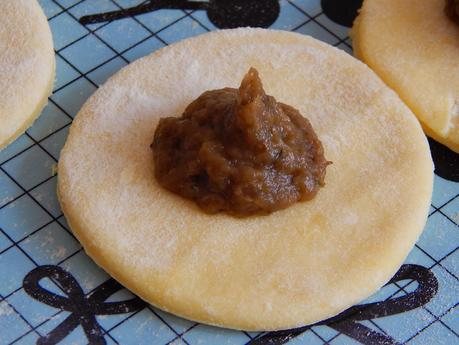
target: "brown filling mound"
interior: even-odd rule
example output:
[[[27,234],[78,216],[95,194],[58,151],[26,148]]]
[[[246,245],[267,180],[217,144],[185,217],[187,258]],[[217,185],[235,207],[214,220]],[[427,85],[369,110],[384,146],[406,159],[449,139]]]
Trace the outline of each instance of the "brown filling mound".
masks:
[[[209,213],[225,212],[240,217],[258,214],[267,214],[287,207],[293,203],[312,199],[324,183],[326,167],[330,163],[325,159],[322,145],[308,120],[292,107],[278,102],[271,96],[266,95],[257,71],[252,68],[244,78],[239,89],[227,88],[205,92],[188,106],[181,117],[171,117],[161,119],[155,133],[152,145],[154,157],[156,179],[165,188],[186,198],[194,200],[203,210]]]

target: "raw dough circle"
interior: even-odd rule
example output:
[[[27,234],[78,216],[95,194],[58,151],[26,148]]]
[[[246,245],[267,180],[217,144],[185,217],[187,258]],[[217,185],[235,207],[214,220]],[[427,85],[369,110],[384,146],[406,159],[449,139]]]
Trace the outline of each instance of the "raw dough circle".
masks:
[[[372,68],[390,87],[394,89],[418,117],[428,135],[459,153],[459,27],[444,14],[445,0],[420,1],[416,0],[365,0],[359,16],[355,22],[352,33],[355,54]]]
[[[257,29],[238,29],[211,33],[174,44],[134,63],[121,70],[93,95],[76,117],[60,159],[58,190],[62,207],[71,227],[89,255],[120,282],[147,301],[162,309],[187,318],[210,324],[245,330],[270,330],[287,328],[315,322],[332,316],[369,296],[391,278],[406,257],[422,230],[426,220],[432,188],[433,172],[427,141],[417,120],[399,98],[364,64],[339,50],[306,36],[286,32]],[[298,204],[267,216],[238,219],[224,214],[206,215],[194,204],[161,188],[154,179],[153,155],[149,148],[159,117],[180,115],[186,106],[204,91],[228,86],[237,87],[251,65],[258,69],[267,92],[281,101],[296,107],[309,118],[324,145],[326,157],[334,162],[327,170],[326,185],[312,201]]]
[[[0,1],[0,11],[1,15],[0,26],[0,135],[0,150],[14,140],[26,130],[40,114],[47,101],[47,97],[51,94],[55,76],[55,62],[52,37],[48,22],[40,6],[36,0],[15,0],[13,1]]]

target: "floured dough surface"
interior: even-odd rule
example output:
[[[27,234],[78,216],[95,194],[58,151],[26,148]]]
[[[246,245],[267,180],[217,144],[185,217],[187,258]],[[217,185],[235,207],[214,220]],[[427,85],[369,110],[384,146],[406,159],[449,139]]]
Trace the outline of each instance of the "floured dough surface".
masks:
[[[369,296],[391,278],[403,261],[421,232],[425,223],[432,189],[432,164],[426,139],[416,118],[392,91],[366,66],[345,53],[309,37],[293,33],[255,29],[238,29],[211,33],[169,46],[122,69],[92,96],[75,119],[60,159],[58,189],[61,204],[71,227],[89,255],[120,282],[147,301],[162,309],[193,320],[226,327],[249,330],[268,330],[288,328],[314,322],[332,316]],[[270,215],[239,219],[224,214],[206,215],[193,203],[161,188],[154,178],[153,156],[150,147],[159,118],[174,115],[179,116],[188,104],[206,90],[238,86],[241,78],[251,66],[258,69],[267,93],[296,108],[309,119],[324,146],[326,157],[334,163],[327,168],[326,185],[311,202],[299,203]]]
[[[353,28],[353,42],[355,54],[372,68],[390,87],[394,89],[418,117],[427,134],[459,153],[459,26],[447,17],[444,12],[445,0],[437,0],[419,1],[415,0],[365,0],[362,8]]]
[[[52,36],[47,20],[40,6],[36,0],[1,0],[0,5],[0,12],[1,16],[0,23],[0,150],[19,136],[29,127],[38,116],[45,105],[48,97],[51,93],[55,74],[55,63]]]

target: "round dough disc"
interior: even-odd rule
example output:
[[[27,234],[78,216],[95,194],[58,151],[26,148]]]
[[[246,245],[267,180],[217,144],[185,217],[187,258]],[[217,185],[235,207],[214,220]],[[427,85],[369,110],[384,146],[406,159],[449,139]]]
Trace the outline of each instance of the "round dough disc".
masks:
[[[7,1],[0,1],[0,11],[2,18],[0,22],[0,131],[0,150],[10,143],[25,131],[39,115],[47,102],[47,98],[51,94],[55,76],[55,61],[51,31],[46,18],[40,6],[36,0],[21,0]]]
[[[422,230],[426,220],[432,188],[433,172],[427,141],[417,120],[405,105],[367,66],[343,52],[307,36],[285,32],[256,29],[239,29],[210,33],[169,46],[122,69],[94,94],[76,117],[60,159],[58,190],[62,207],[71,227],[89,255],[121,283],[155,306],[186,318],[210,324],[245,330],[270,330],[287,328],[315,322],[336,314],[369,296],[391,278],[406,257]],[[334,163],[328,167],[325,186],[312,201],[299,203],[270,215],[238,219],[224,214],[206,215],[193,203],[161,188],[154,178],[153,156],[150,147],[159,117],[181,114],[186,106],[206,90],[237,86],[251,65],[259,70],[267,93],[275,96],[277,100],[295,106],[309,119],[324,144],[326,157]]]
[[[352,31],[354,50],[355,54],[372,68],[390,87],[394,89],[417,116],[428,135],[459,153],[459,27],[444,14],[445,0],[420,1],[416,0],[365,0]]]

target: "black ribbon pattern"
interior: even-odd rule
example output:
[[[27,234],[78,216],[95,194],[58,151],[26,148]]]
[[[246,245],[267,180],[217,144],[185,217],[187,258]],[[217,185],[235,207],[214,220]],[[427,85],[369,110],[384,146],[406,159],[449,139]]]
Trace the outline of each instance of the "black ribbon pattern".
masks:
[[[253,27],[268,27],[275,22],[280,12],[279,0],[221,0],[199,1],[177,0],[150,0],[133,7],[110,12],[84,16],[80,19],[80,23],[84,25],[89,24],[115,20],[164,9],[195,10],[203,10],[207,11],[209,19],[214,25],[220,28],[233,28],[250,26]]]
[[[67,336],[78,326],[82,327],[90,344],[96,345],[105,344],[104,333],[96,319],[96,315],[111,315],[128,313],[140,310],[146,306],[145,302],[138,298],[117,302],[106,302],[107,299],[123,287],[113,279],[111,279],[102,284],[93,291],[86,295],[77,281],[70,273],[57,266],[39,266],[26,275],[23,282],[24,290],[34,299],[55,308],[67,311],[71,313],[65,320],[49,333],[39,339],[37,343],[41,345],[47,345],[56,344]],[[429,302],[438,291],[438,283],[433,273],[426,268],[416,265],[404,265],[388,284],[409,279],[417,281],[419,286],[413,291],[404,296],[383,301],[355,306],[335,317],[315,325],[326,325],[366,345],[394,345],[398,343],[388,336],[370,329],[358,322],[403,313],[419,307]],[[306,331],[314,325],[310,325],[292,330],[269,332],[249,342],[250,345],[281,345]],[[51,278],[61,289],[65,293],[66,297],[54,293],[42,287],[39,283],[44,278]]]
[[[321,6],[324,12],[330,19],[339,24],[348,27],[352,27],[353,22],[357,15],[359,10],[362,6],[363,0],[321,0]]]
[[[145,307],[145,303],[137,297],[123,302],[104,302],[113,294],[122,289],[122,286],[113,279],[106,281],[92,292],[87,295],[85,295],[77,280],[68,272],[57,266],[40,266],[27,274],[23,282],[23,288],[31,297],[43,303],[58,309],[64,310],[71,313],[66,319],[47,335],[39,339],[37,343],[42,345],[49,344],[56,344],[67,336],[77,327],[81,325],[90,344],[106,344],[102,330],[96,319],[96,315],[112,315],[133,312]],[[55,294],[43,288],[39,283],[43,278],[49,278],[56,282],[60,288],[68,297],[65,297]]]

